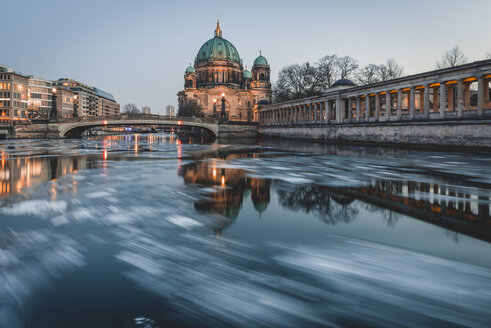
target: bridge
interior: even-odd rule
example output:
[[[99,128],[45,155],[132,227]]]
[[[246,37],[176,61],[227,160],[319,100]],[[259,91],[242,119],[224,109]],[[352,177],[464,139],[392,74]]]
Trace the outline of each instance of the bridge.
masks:
[[[330,88],[322,95],[264,106],[259,113],[259,133],[263,135],[326,140],[341,142],[379,142],[421,144],[443,144],[453,146],[466,146],[491,147],[491,107],[490,96],[491,60],[484,60],[454,67],[412,75],[388,81],[362,86],[349,85],[348,80]]]
[[[8,127],[11,130],[6,132],[10,138],[76,138],[81,136],[83,132],[89,129],[99,127],[124,126],[180,126],[201,128],[206,130],[218,138],[257,137],[257,123],[253,122],[232,122],[220,123],[217,119],[199,118],[179,118],[160,115],[120,115],[118,116],[90,117],[63,119],[43,123],[29,122],[15,122]]]

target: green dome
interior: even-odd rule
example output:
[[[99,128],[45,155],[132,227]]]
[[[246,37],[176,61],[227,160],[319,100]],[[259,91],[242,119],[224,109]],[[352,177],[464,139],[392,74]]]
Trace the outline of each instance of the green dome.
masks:
[[[242,63],[238,52],[234,45],[225,39],[218,36],[209,40],[202,45],[196,57],[196,62],[219,60],[233,62],[237,63],[241,65]]]
[[[252,75],[250,71],[246,69],[247,70],[244,70],[243,74],[243,78],[246,79],[252,79]]]
[[[263,56],[261,55],[257,57],[254,62],[254,66],[267,66],[269,65],[267,59]]]
[[[215,30],[215,37],[209,40],[202,45],[198,52],[196,58],[196,62],[209,61],[219,60],[224,61],[235,62],[242,66],[242,61],[237,50],[234,45],[222,37],[222,32],[220,28],[219,22],[217,20],[217,27]]]
[[[191,73],[195,73],[195,70],[193,66],[189,66],[189,68],[188,66],[185,72],[186,74]]]

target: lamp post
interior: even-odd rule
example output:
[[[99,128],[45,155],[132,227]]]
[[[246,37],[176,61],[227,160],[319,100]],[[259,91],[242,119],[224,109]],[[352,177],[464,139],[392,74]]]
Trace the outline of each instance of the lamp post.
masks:
[[[216,118],[217,116],[216,105],[217,107],[217,99],[213,99],[213,118]]]
[[[52,103],[51,110],[49,114],[49,119],[56,119],[58,115],[58,112],[56,107],[57,93],[57,89],[53,87],[51,91],[52,91]]]
[[[78,117],[78,95],[74,95],[73,98],[73,110],[72,117]]]
[[[227,122],[226,118],[225,103],[225,93],[222,93],[222,97],[221,101],[222,101],[221,115],[220,119],[220,123],[225,123]]]

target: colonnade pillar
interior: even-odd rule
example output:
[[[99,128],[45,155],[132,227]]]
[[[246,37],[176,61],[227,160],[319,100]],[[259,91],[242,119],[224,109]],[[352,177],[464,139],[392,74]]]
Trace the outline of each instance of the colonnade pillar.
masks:
[[[403,90],[399,89],[397,91],[397,111],[396,113],[397,119],[401,119],[402,105],[402,91]]]
[[[424,112],[425,118],[429,119],[429,109],[430,105],[429,92],[429,84],[425,84],[424,87],[424,102],[423,106],[424,108]]]
[[[410,119],[413,119],[415,114],[415,91],[414,87],[412,87],[410,88],[409,101],[409,109]]]
[[[440,90],[439,94],[440,108],[440,118],[444,118],[445,117],[446,101],[446,95],[445,90],[446,92],[445,84],[444,82],[440,82]]]
[[[379,120],[380,112],[380,106],[381,108],[380,101],[380,95],[377,93],[375,93],[375,120],[377,121]]]
[[[463,116],[464,98],[464,83],[463,79],[459,79],[457,85],[457,117],[459,117],[459,118]]]
[[[361,111],[360,104],[361,106],[360,101],[360,96],[356,96],[356,121],[359,122],[360,122],[360,109]]]
[[[370,115],[370,96],[371,95],[367,94],[365,100],[365,119],[368,123],[368,119]]]
[[[327,99],[326,102],[326,124],[329,124],[330,120],[332,113],[331,115],[332,109],[331,104],[329,99]]]
[[[391,99],[391,95],[390,90],[387,90],[386,93],[386,101],[385,99],[386,107],[386,120],[390,120],[391,114],[391,106],[392,104]]]
[[[484,81],[485,83],[485,81],[484,77],[480,76],[482,77],[478,77],[478,85],[477,104],[477,116],[479,117],[483,116],[484,112],[484,90],[486,89],[486,91],[489,95],[489,91],[487,85],[485,89]]]

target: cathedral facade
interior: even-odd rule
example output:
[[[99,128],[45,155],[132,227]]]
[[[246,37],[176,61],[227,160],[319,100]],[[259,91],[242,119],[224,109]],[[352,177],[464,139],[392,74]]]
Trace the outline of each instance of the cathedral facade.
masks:
[[[255,59],[251,71],[244,69],[243,62],[237,50],[233,44],[222,37],[222,31],[218,21],[213,38],[205,42],[200,48],[195,58],[194,66],[190,65],[186,70],[184,76],[184,89],[178,93],[179,107],[191,100],[196,102],[201,108],[205,117],[220,117],[224,105],[226,118],[230,121],[258,121],[258,109],[261,105],[271,103],[270,65],[262,53]]]

